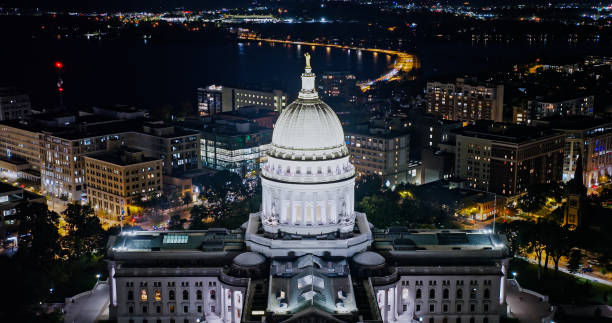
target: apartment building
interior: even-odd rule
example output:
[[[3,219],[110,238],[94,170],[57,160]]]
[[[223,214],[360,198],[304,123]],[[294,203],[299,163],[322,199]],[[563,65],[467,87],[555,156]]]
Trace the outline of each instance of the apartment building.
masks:
[[[527,101],[527,124],[532,120],[538,120],[549,116],[553,116],[557,115],[562,116],[571,116],[575,115],[588,116],[593,116],[594,112],[594,95],[588,96],[573,97],[569,98],[551,97],[545,98],[539,97],[534,100]]]
[[[444,119],[471,122],[478,120],[491,120],[497,122],[501,122],[503,117],[503,105],[504,89],[503,85],[499,85],[481,84],[473,79],[457,78],[454,83],[428,82],[426,86],[426,112],[438,115]]]
[[[119,141],[109,144],[106,152],[98,153],[84,156],[85,172],[88,201],[98,213],[103,225],[116,225],[128,221],[131,214],[130,207],[136,199],[146,198],[152,196],[157,196],[161,194],[163,185],[162,173],[162,160],[145,156],[142,151],[126,147],[121,147]]]
[[[531,185],[546,183],[553,183],[562,179],[563,152],[565,143],[565,137],[563,133],[548,129],[502,123],[483,122],[456,130],[456,144],[455,174],[458,178],[467,180],[471,188],[487,191],[506,196],[511,196],[521,194]]]
[[[385,185],[393,186],[402,183],[420,183],[420,171],[418,163],[410,161],[409,157],[410,137],[408,133],[397,131],[392,131],[385,128],[375,128],[364,126],[350,127],[345,129],[345,141],[350,153],[350,161],[354,166],[358,176],[378,175],[382,177]]]

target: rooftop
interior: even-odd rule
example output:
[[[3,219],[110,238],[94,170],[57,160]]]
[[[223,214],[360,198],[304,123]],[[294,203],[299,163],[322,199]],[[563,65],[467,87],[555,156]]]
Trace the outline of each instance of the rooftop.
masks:
[[[547,128],[505,123],[479,122],[476,124],[453,130],[458,135],[464,136],[517,144],[521,144],[556,136],[561,135],[562,133],[552,129]]]
[[[552,129],[565,130],[586,130],[597,127],[604,126],[608,127],[612,127],[612,121],[608,118],[604,118],[588,116],[573,115],[571,116],[552,116],[543,118],[539,120],[534,120],[534,122],[549,125]]]
[[[346,135],[359,135],[377,138],[387,139],[405,136],[409,133],[395,130],[389,130],[381,128],[373,128],[361,126],[347,126],[344,130]],[[371,130],[375,130],[372,133]]]
[[[135,165],[137,164],[144,163],[161,159],[143,156],[139,156],[136,158],[130,158],[130,156],[124,153],[137,153],[142,151],[126,147],[122,147],[120,152],[107,152],[89,155],[85,156],[86,158],[90,158],[121,166]]]

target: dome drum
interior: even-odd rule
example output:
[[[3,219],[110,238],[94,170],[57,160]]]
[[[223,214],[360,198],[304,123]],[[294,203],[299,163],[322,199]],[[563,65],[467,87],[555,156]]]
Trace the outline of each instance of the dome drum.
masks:
[[[324,234],[337,231],[346,232],[352,231],[354,224],[354,177],[339,182],[305,185],[296,188],[295,184],[274,182],[262,177],[263,194],[262,209],[262,224],[265,231],[273,233],[280,231],[287,233],[310,235]]]
[[[350,162],[348,156],[339,159],[320,161],[313,161],[297,165],[293,162],[269,156],[268,161],[262,168],[262,176],[268,179],[284,182],[301,183],[321,183],[338,181],[351,178],[355,176],[355,170],[353,166]]]

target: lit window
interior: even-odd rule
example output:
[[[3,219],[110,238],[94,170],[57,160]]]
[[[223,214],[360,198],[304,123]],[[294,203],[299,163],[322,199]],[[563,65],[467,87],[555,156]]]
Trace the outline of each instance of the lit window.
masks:
[[[146,301],[148,300],[147,291],[146,289],[142,289],[141,292],[141,301]]]
[[[155,300],[156,301],[161,301],[161,294],[160,290],[155,290],[155,296],[154,294]]]

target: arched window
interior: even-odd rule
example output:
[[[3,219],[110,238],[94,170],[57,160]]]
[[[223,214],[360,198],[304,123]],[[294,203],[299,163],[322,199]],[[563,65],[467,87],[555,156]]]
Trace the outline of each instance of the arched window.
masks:
[[[456,321],[456,323],[461,323],[461,318],[457,318]]]
[[[489,323],[489,321],[487,317],[483,318],[483,323]]]
[[[421,299],[422,296],[421,289],[417,289],[416,294],[416,299]]]
[[[127,295],[127,299],[129,300],[133,300],[134,296],[134,294],[132,290],[129,290]]]
[[[470,322],[469,320],[470,323],[475,323],[475,318],[470,318]]]
[[[471,290],[470,288],[470,299],[476,299],[477,297],[477,292],[476,288],[472,288]]]
[[[445,288],[444,290],[443,288],[443,299],[448,299],[449,297],[449,289]]]
[[[489,299],[490,297],[490,292],[488,288],[484,290],[484,297],[485,299]]]
[[[154,295],[155,301],[161,301],[161,291],[159,290],[155,290]]]
[[[430,289],[429,292],[429,298],[431,299],[435,299],[435,289]]]
[[[175,292],[174,290],[170,290],[169,293],[169,300],[175,300]]]
[[[187,290],[183,290],[183,300],[188,300],[189,296],[189,294]]]
[[[408,300],[409,294],[408,288],[405,288],[405,286],[402,290],[402,299],[404,300]]]
[[[456,294],[456,298],[458,299],[462,299],[463,297],[463,290],[461,289],[457,289]]]
[[[148,299],[147,291],[146,289],[142,289],[141,292],[141,301],[147,301]]]
[[[202,300],[202,292],[201,290],[197,290],[196,295],[197,300]]]
[[[212,300],[216,299],[216,291],[214,290],[210,290],[210,299]]]

